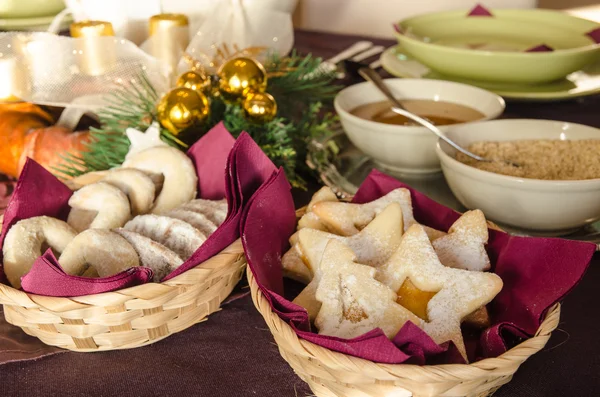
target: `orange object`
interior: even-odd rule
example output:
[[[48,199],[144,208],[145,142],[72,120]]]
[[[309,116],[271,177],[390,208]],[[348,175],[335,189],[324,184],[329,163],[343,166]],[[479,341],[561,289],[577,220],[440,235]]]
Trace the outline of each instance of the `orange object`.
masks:
[[[50,126],[54,121],[50,115],[39,107],[29,103],[23,102],[19,103],[8,103],[0,104],[0,173],[17,178],[28,156],[46,168],[52,171],[51,167],[56,166],[61,161],[60,153],[71,150],[82,150],[84,142],[88,137],[88,132],[78,132],[74,133],[63,127]]]
[[[429,302],[437,292],[424,291],[419,289],[407,278],[397,292],[397,302],[404,307],[412,312],[417,316],[426,321],[428,321],[427,310],[427,306]]]
[[[79,152],[85,149],[84,144],[89,135],[88,131],[73,132],[67,128],[54,126],[44,128],[36,129],[29,133],[25,138],[22,152],[18,162],[18,173],[20,173],[28,157],[31,158],[53,173],[53,167],[58,166],[63,160],[60,155],[69,152]]]

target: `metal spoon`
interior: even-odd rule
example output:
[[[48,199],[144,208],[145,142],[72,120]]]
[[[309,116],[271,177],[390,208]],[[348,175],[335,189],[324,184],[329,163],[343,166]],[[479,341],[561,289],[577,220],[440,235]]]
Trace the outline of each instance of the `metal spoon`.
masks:
[[[392,103],[391,110],[396,113],[408,118],[428,129],[441,139],[460,152],[478,161],[493,163],[492,162],[502,161],[512,166],[519,167],[519,164],[505,160],[493,160],[479,156],[462,147],[447,137],[442,131],[429,121],[406,110],[402,104],[398,101],[385,84],[383,80],[377,72],[368,67],[360,67],[358,70],[358,74],[368,81],[372,82],[388,99]]]

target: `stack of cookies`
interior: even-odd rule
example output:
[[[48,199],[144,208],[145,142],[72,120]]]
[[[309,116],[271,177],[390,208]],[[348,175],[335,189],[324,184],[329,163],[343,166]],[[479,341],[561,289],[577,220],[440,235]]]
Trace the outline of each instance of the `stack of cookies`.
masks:
[[[21,220],[11,227],[7,234],[3,249],[5,274],[13,287],[20,288],[22,277],[29,272],[34,261],[49,247],[53,250],[63,270],[68,274],[87,277],[108,277],[135,266],[150,267],[154,273],[154,281],[159,281],[186,261],[224,221],[227,215],[227,204],[225,200],[216,201],[195,199],[197,191],[197,178],[194,166],[185,153],[167,146],[157,146],[136,153],[129,157],[122,167],[78,179],[80,183],[69,200],[70,211],[67,222],[54,218],[43,216]]]
[[[453,224],[447,233],[420,224],[414,219],[410,192],[406,189],[397,189],[370,203],[360,204],[340,202],[330,188],[322,188],[309,203],[306,214],[299,220],[298,230],[290,239],[292,247],[282,259],[285,274],[308,285],[293,302],[305,308],[320,334],[346,338],[353,338],[379,327],[389,338],[393,338],[408,320],[422,329],[438,344],[452,340],[466,360],[466,351],[461,331],[461,322],[483,328],[490,325],[486,306],[502,289],[502,279],[490,271],[490,261],[485,249],[488,238],[487,222],[482,212],[477,210],[465,213]]]

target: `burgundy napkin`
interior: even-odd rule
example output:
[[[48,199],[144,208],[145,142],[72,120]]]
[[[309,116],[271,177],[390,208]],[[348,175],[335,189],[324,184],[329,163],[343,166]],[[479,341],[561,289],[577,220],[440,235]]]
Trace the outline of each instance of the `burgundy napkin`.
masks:
[[[439,345],[412,323],[406,324],[390,342],[379,328],[351,340],[318,335],[310,331],[310,325],[304,309],[283,298],[280,263],[281,255],[288,247],[287,239],[294,229],[293,203],[287,182],[280,174],[260,189],[249,204],[242,222],[242,239],[250,266],[262,291],[276,313],[291,325],[300,337],[332,350],[382,363],[459,363],[463,360],[452,343]],[[524,238],[490,230],[489,254],[495,271],[504,281],[504,288],[488,307],[493,326],[480,334],[465,333],[465,341],[470,361],[499,355],[523,339],[532,336],[539,326],[547,309],[561,299],[574,287],[583,275],[595,250],[595,244],[547,238]],[[460,214],[435,202],[419,192],[380,172],[374,170],[361,186],[354,199],[358,203],[369,202],[401,186],[411,190],[415,219],[421,223],[442,230],[447,230]],[[259,230],[271,232],[259,234]]]
[[[227,219],[187,261],[164,279],[169,279],[197,265],[224,249],[239,237],[239,221],[244,202],[241,196],[249,197],[258,186],[268,178],[263,176],[271,166],[271,174],[276,168],[245,132],[236,142],[223,125],[219,124],[210,131],[193,146],[189,150],[188,154],[196,166],[198,174],[200,197],[215,199],[226,196],[229,207]],[[43,295],[66,297],[93,294],[112,291],[150,281],[152,275],[150,270],[142,267],[136,267],[107,278],[87,278],[68,275],[60,267],[53,255],[47,253],[34,262],[31,270],[22,280],[23,289],[28,292]],[[64,184],[32,160],[28,160],[6,212],[3,227],[3,233],[0,237],[0,248],[8,228],[19,220],[35,216],[46,215],[65,220],[69,210],[68,201],[72,193]],[[239,169],[241,173],[231,172],[230,168]],[[245,163],[249,159],[254,162]],[[230,160],[238,163],[230,164]]]
[[[597,28],[593,30],[585,34],[589,37],[596,43],[600,43],[600,28]]]
[[[221,199],[226,196],[225,187],[223,180],[227,164],[228,156],[235,142],[235,140],[227,130],[222,121],[208,132],[189,149],[187,153],[194,163],[198,177],[198,196],[207,199],[216,200]]]
[[[541,44],[525,50],[525,52],[543,52],[554,51],[553,48],[550,47],[544,44]]]
[[[225,221],[190,258],[164,279],[166,281],[192,268],[208,259],[224,249],[239,237],[240,225],[240,220],[242,216],[242,211],[248,200],[260,186],[266,182],[277,168],[247,133],[243,132],[236,141],[227,158],[225,190],[228,202],[230,206],[228,217]],[[223,131],[227,131],[223,126]],[[222,126],[219,124],[216,128]]]
[[[144,267],[134,267],[112,276],[94,279],[91,283],[89,278],[72,276],[64,272],[58,261],[49,248],[41,257],[37,258],[31,270],[26,276],[22,278],[22,289],[29,292],[34,291],[39,295],[57,296],[62,297],[87,295],[100,293],[130,287],[152,281],[153,273],[151,269]]]
[[[479,16],[492,17],[493,15],[489,10],[480,4],[477,4],[468,14],[467,16]]]

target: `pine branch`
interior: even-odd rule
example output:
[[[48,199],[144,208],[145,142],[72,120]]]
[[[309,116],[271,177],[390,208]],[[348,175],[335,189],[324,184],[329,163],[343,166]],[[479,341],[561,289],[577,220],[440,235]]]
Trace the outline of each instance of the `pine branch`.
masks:
[[[69,152],[61,154],[63,163],[53,169],[57,176],[65,178],[77,176],[88,172],[104,170],[116,167],[122,164],[129,149],[130,143],[126,135],[127,128],[134,128],[144,132],[155,118],[154,110],[159,96],[145,74],[141,74],[139,78],[130,84],[124,85],[106,96],[105,100],[108,105],[97,113],[100,123],[100,128],[90,128],[90,140],[84,144],[85,148],[81,153],[75,153]],[[187,146],[165,129],[161,127],[161,138],[168,144],[175,147],[183,148]]]
[[[268,91],[276,98],[278,106],[278,116],[268,123],[256,124],[246,119],[242,109],[237,105],[225,104],[219,96],[211,97],[211,109],[209,118],[204,125],[190,131],[196,139],[222,120],[230,132],[236,137],[243,131],[247,132],[277,166],[283,167],[292,186],[303,188],[306,182],[300,175],[308,170],[305,164],[307,147],[313,139],[320,139],[332,133],[336,118],[323,111],[340,87],[333,85],[334,74],[322,72],[320,58],[298,56],[295,52],[287,58],[274,56],[265,64],[269,75]],[[145,131],[156,118],[155,107],[160,98],[145,75],[141,75],[134,83],[121,87],[106,98],[108,106],[99,112],[100,128],[90,128],[90,139],[83,152],[62,154],[63,163],[54,170],[58,176],[67,178],[88,172],[109,169],[121,165],[128,151],[130,144],[125,132],[128,127]],[[183,149],[187,146],[165,129],[161,127],[161,138],[170,145]]]

